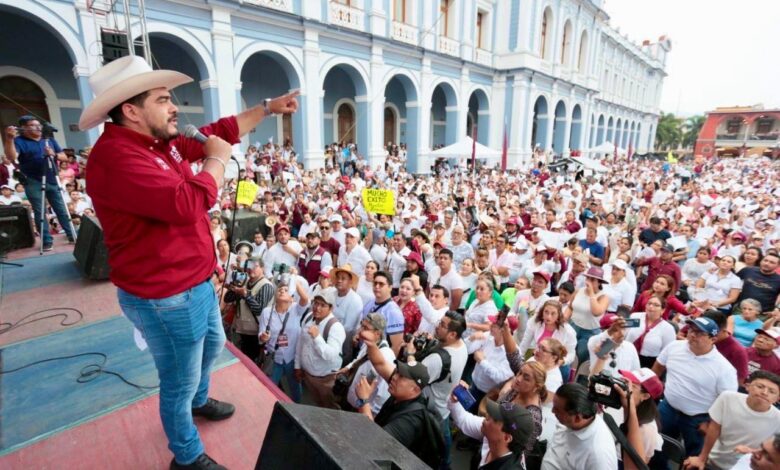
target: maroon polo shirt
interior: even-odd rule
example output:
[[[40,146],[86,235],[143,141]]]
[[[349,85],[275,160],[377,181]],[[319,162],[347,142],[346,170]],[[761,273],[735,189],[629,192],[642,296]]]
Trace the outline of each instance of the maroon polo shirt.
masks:
[[[751,374],[757,370],[765,370],[776,374],[780,374],[780,360],[774,352],[771,353],[767,356],[762,356],[758,354],[754,347],[746,348],[746,352],[748,361],[748,372]]]
[[[646,279],[639,290],[644,291],[650,289],[659,275],[665,274],[670,276],[674,279],[675,283],[674,289],[679,288],[681,281],[681,271],[679,265],[673,261],[663,263],[659,257],[653,257],[649,258],[642,258],[636,262],[636,266],[648,266],[648,274]]]
[[[714,344],[717,349],[732,365],[736,369],[738,381],[742,381],[746,379],[748,375],[748,358],[745,349],[733,336],[729,335],[728,337]]]
[[[122,289],[141,298],[158,299],[178,294],[208,279],[216,265],[215,248],[209,225],[208,210],[216,203],[217,187],[214,177],[204,171],[194,176],[189,163],[204,158],[203,145],[192,139],[179,136],[168,143],[107,122],[104,131],[93,148],[87,165],[87,187],[103,229],[105,243],[109,253],[110,276],[113,283]],[[231,143],[239,143],[236,117],[227,117],[200,129],[204,135],[217,135]]]

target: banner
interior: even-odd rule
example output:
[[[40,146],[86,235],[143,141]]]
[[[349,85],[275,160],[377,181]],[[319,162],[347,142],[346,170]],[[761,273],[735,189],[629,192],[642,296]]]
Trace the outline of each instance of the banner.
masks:
[[[255,201],[255,198],[260,187],[253,182],[249,181],[241,181],[238,183],[237,196],[237,204],[250,205]]]
[[[395,215],[395,200],[394,191],[383,189],[372,189],[364,188],[362,191],[362,199],[364,208],[367,212],[390,215]]]

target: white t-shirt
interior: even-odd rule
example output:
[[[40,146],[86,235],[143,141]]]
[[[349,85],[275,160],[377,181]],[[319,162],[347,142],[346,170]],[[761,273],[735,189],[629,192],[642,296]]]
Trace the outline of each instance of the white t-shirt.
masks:
[[[726,391],[720,395],[709,409],[709,413],[712,420],[721,425],[721,433],[710,453],[708,462],[713,464],[722,469],[729,469],[737,463],[739,456],[732,450],[738,445],[743,445],[753,448],[758,448],[764,440],[780,431],[780,410],[774,407],[765,412],[758,412],[751,410],[747,404],[747,395],[733,391]]]
[[[717,301],[723,300],[727,298],[731,289],[742,289],[743,281],[733,273],[729,272],[726,276],[722,277],[717,272],[713,273],[708,272],[703,274],[701,278],[705,281],[706,298]],[[722,308],[726,308],[730,307],[730,303],[721,307]]]
[[[657,358],[658,363],[666,367],[667,377],[665,387],[665,400],[675,409],[689,415],[695,415],[707,413],[717,397],[725,391],[736,391],[738,387],[736,370],[727,359],[720,354],[714,346],[709,353],[698,356],[694,355],[689,346],[687,340],[678,340],[668,345]]]
[[[614,438],[600,414],[595,417],[593,422],[584,428],[576,431],[569,429],[559,423],[544,456],[541,468],[545,470],[588,470],[592,469],[607,470],[617,469],[618,461]]]
[[[642,350],[637,352],[642,356],[657,357],[666,346],[676,340],[676,332],[673,326],[665,320],[662,320],[646,334],[643,340],[642,346]],[[641,321],[639,327],[627,329],[626,341],[633,343],[644,333],[646,326],[646,312],[631,313],[630,318],[637,318]]]
[[[608,356],[603,367],[602,371],[610,371],[614,377],[620,376],[618,370],[626,370],[633,371],[641,368],[638,355],[633,343],[623,340],[616,348],[611,351],[614,353],[614,359],[610,356]],[[598,359],[595,351],[595,347],[603,343],[608,336],[607,331],[601,333],[590,338],[587,343],[590,359],[590,369],[592,373]],[[614,363],[614,368],[610,365]]]
[[[367,360],[359,366],[356,372],[347,394],[347,400],[353,407],[357,408],[357,402],[356,387],[362,377],[367,376],[372,373],[379,382],[377,388],[367,401],[371,404],[372,413],[376,415],[389,397],[388,383],[380,376],[374,368],[370,360]],[[386,342],[383,342],[379,349],[386,363],[392,363],[395,359],[395,355]],[[354,363],[366,355],[367,345],[363,344],[355,360],[350,365]]]
[[[363,275],[365,271],[365,267],[368,262],[372,260],[371,256],[367,250],[359,244],[353,248],[351,252],[347,253],[346,249],[346,245],[342,245],[339,250],[338,257],[338,262],[339,268],[349,264],[354,272],[359,276]]]
[[[21,204],[22,200],[17,196],[13,194],[11,196],[7,197],[0,195],[0,205],[10,205],[14,203]]]
[[[346,340],[351,341],[351,334],[357,331],[360,323],[364,304],[360,296],[354,290],[350,289],[346,295],[342,297],[337,295],[333,313],[343,325],[345,330],[348,335]]]
[[[449,352],[451,360],[450,369],[450,376],[441,381],[428,386],[424,388],[423,394],[428,400],[429,408],[437,413],[442,420],[449,416],[449,411],[447,404],[453,388],[459,384],[467,361],[468,355],[467,347],[463,342],[456,346],[443,347]],[[426,366],[431,382],[440,377],[442,365],[441,359],[439,354],[430,354],[421,362]]]
[[[453,265],[449,272],[445,275],[441,276],[437,279],[432,282],[429,282],[429,285],[432,286],[438,284],[444,287],[449,291],[451,296],[453,291],[459,289],[463,290],[464,288],[462,277],[458,274]]]
[[[283,245],[276,243],[267,250],[264,256],[264,268],[266,277],[271,278],[274,264],[285,264],[289,267],[297,267],[297,256],[294,256],[285,250]],[[286,243],[299,253],[302,251],[302,246],[295,240],[291,239]]]

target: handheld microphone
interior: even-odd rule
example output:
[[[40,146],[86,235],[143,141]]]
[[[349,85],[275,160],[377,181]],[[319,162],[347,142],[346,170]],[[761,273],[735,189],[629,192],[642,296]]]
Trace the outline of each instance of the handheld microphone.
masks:
[[[203,144],[207,143],[208,138],[202,133],[198,129],[198,128],[191,124],[188,124],[184,130],[184,136],[187,138],[194,139]]]

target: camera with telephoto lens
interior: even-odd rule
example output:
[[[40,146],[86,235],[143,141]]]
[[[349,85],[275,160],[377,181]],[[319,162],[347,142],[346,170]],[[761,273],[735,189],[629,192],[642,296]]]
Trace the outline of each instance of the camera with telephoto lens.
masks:
[[[277,286],[284,285],[289,285],[290,280],[291,276],[290,268],[287,264],[283,263],[275,263],[272,268],[273,283]]]
[[[229,285],[233,287],[243,287],[247,283],[249,278],[248,273],[241,268],[237,266],[231,273]]]
[[[439,346],[439,342],[436,338],[427,336],[427,333],[419,333],[415,335],[408,333],[404,337],[404,344],[399,352],[399,359],[404,362],[407,362],[410,357],[414,358],[416,362],[420,362]],[[416,353],[411,354],[407,351],[406,344],[412,344]]]
[[[606,372],[602,372],[590,377],[588,398],[592,401],[608,407],[619,409],[622,407],[620,395],[615,391],[613,386],[617,385],[628,393],[628,384],[624,380],[614,377]]]

